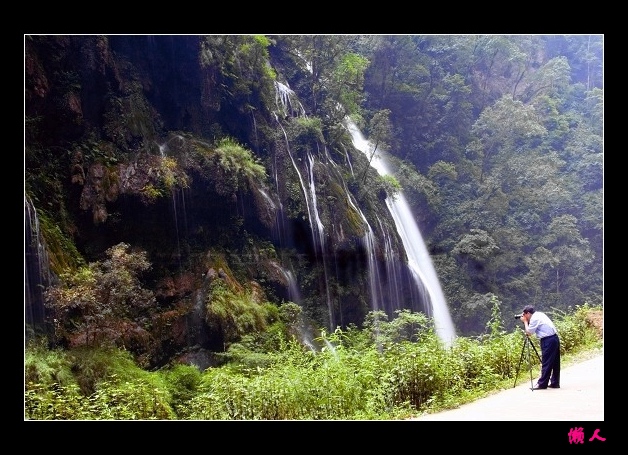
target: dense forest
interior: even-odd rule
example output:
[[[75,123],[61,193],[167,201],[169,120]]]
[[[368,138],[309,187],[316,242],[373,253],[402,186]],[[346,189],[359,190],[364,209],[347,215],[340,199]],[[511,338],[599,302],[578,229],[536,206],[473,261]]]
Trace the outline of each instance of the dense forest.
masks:
[[[316,350],[330,332],[373,326],[373,316],[391,320],[408,310],[431,315],[430,303],[414,287],[404,248],[386,202],[402,193],[410,205],[429,251],[458,336],[482,336],[497,307],[505,329],[516,327],[512,316],[529,303],[545,311],[566,312],[580,305],[603,305],[603,35],[154,35],[28,35],[24,37],[25,133],[25,341],[44,338],[51,349],[112,345],[126,349],[137,363],[150,371],[177,362],[205,367],[222,363],[225,355],[258,336],[268,340],[280,329]],[[356,150],[346,125],[349,118],[391,162],[395,176],[383,177],[370,165],[373,157]]]

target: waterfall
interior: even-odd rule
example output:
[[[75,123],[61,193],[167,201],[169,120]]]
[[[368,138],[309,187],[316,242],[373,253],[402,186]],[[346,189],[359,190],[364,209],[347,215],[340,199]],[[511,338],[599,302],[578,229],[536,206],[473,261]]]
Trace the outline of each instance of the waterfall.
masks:
[[[301,104],[296,98],[296,94],[290,89],[288,85],[282,84],[281,82],[275,81],[275,95],[276,93],[275,101],[276,105],[285,118],[289,114],[294,117],[305,116],[305,110]]]
[[[316,256],[321,258],[322,261],[325,283],[328,282],[327,275],[326,251],[324,229],[318,212],[317,199],[315,188],[314,167],[314,158],[309,152],[306,167],[308,182],[307,186],[292,154],[286,132],[276,113],[275,114],[276,120],[282,130],[286,143],[287,152],[299,179],[305,202]],[[329,318],[329,324],[330,330],[334,328],[335,324],[332,304],[328,286],[325,284],[325,289]],[[283,93],[288,93],[278,97],[283,103],[292,98],[289,95],[294,93],[282,84],[276,83],[277,90]]]
[[[401,238],[408,260],[408,265],[413,275],[417,287],[425,297],[430,299],[424,307],[432,310],[427,312],[429,317],[433,318],[436,332],[445,345],[450,346],[456,336],[454,326],[449,313],[448,307],[435,270],[421,234],[408,203],[403,194],[399,193],[394,198],[386,197],[386,203],[395,223],[398,233]],[[347,119],[347,126],[352,138],[354,146],[369,158],[373,150],[372,146],[362,135],[355,124]],[[381,176],[392,175],[383,156],[379,150],[373,157],[371,164]]]
[[[324,260],[325,256],[324,251],[325,240],[324,235],[324,227],[319,215],[316,191],[316,184],[314,174],[314,158],[312,154],[308,152],[307,157],[307,171],[309,191],[312,205],[311,212],[307,214],[310,219],[310,223],[313,234],[318,237],[318,242],[315,241],[318,251],[320,251]],[[307,199],[307,193],[304,189],[304,195]]]
[[[300,304],[301,300],[300,290],[292,272],[293,271],[287,270],[282,268],[282,271],[288,283],[288,295],[290,300],[295,303]]]
[[[353,202],[351,194],[345,185],[344,189],[347,196],[347,204],[354,209],[360,216],[367,229],[362,241],[368,262],[368,269],[369,285],[371,301],[371,308],[376,311],[382,309],[382,303],[384,299],[384,293],[381,286],[382,281],[379,274],[379,269],[377,265],[376,254],[376,240],[374,232],[366,217],[360,208]],[[341,178],[341,182],[346,183]]]
[[[25,200],[25,245],[24,280],[25,292],[24,296],[25,308],[24,318],[26,331],[25,338],[30,339],[32,335],[45,330],[45,318],[44,289],[51,284],[52,279],[47,252],[41,234],[38,216],[32,201],[26,195]]]
[[[403,285],[401,277],[401,273],[402,273],[399,261],[394,252],[391,235],[378,217],[378,221],[383,237],[385,262],[386,266],[386,282],[388,285],[388,295],[392,309],[402,309],[403,307],[404,296],[402,294]]]
[[[312,334],[313,329],[310,324],[308,324],[303,314],[302,314],[298,323],[298,327],[296,327],[300,341],[312,351],[317,351],[317,350],[314,344],[314,338]],[[290,301],[299,305],[301,305],[301,297],[299,288],[293,273],[289,270],[282,267],[281,270],[285,277],[288,283],[288,289]]]
[[[423,240],[405,200],[401,197],[386,202],[396,224],[397,232],[403,243],[408,261],[407,268],[403,266],[392,247],[392,235],[382,222],[378,220],[383,240],[382,246],[378,245],[375,233],[362,211],[353,200],[345,184],[348,205],[359,215],[365,227],[365,233],[361,240],[367,260],[368,274],[368,291],[372,310],[383,310],[390,315],[396,310],[410,307],[414,308],[420,306],[427,315],[433,319],[437,332],[443,341],[449,343],[455,335],[444,298],[430,259],[427,252],[421,252],[419,248],[425,249]],[[286,85],[275,82],[277,111],[274,116],[283,132],[286,143],[287,153],[297,174],[305,202],[315,255],[321,262],[327,283],[328,267],[325,240],[325,227],[321,221],[318,210],[315,175],[315,157],[309,152],[298,165],[292,153],[286,132],[281,122],[282,118],[305,116],[305,113],[294,92]],[[365,153],[369,153],[369,143],[363,138],[354,124],[348,123],[355,147]],[[331,300],[329,287],[325,286],[325,290],[329,314],[329,329],[334,330],[335,326],[333,306]],[[324,153],[318,153],[317,158],[327,161],[326,165],[336,168],[337,164],[329,156],[325,147]],[[378,158],[372,161],[372,165],[381,167],[380,174],[388,172]],[[376,253],[381,250],[385,265],[385,272],[381,269],[382,259],[378,260]],[[337,182],[345,183],[341,171]],[[353,174],[348,152],[345,157]],[[338,312],[342,317],[342,309]]]
[[[183,271],[181,245],[181,235],[179,229],[179,210],[177,204],[177,196],[180,192],[181,198],[182,210],[182,214],[184,225],[184,237],[187,237],[187,217],[185,203],[185,195],[183,187],[180,191],[174,186],[172,189],[172,205],[174,226],[177,243],[177,254],[179,270],[181,272]],[[184,144],[186,140],[183,136],[176,134],[169,138],[162,144],[157,143],[162,161],[167,157],[166,152],[170,150],[169,143],[175,139],[181,143]]]

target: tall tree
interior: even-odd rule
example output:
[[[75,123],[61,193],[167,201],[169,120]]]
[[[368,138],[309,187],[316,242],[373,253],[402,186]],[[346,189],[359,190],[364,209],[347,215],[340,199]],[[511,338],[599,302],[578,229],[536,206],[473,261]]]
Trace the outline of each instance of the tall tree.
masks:
[[[539,122],[533,107],[524,105],[522,102],[513,100],[510,96],[504,96],[492,106],[484,110],[472,128],[472,132],[477,138],[470,144],[469,149],[478,153],[482,161],[480,180],[481,182],[485,175],[490,169],[492,159],[499,154],[511,155],[515,149],[519,149],[523,144],[545,135],[547,131]]]

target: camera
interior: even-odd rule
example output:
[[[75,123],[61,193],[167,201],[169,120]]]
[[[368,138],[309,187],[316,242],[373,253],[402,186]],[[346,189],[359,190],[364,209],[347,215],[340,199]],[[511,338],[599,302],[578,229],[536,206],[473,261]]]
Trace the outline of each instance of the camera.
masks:
[[[523,314],[515,314],[514,317],[515,320],[520,320],[523,316]]]

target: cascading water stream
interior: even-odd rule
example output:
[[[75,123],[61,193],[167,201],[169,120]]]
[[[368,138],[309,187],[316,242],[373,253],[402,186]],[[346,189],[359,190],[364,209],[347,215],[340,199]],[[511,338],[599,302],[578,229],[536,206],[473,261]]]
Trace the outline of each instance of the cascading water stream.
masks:
[[[24,317],[26,333],[24,338],[29,339],[37,332],[45,331],[45,320],[44,289],[51,284],[53,276],[50,270],[48,255],[41,234],[39,220],[34,206],[29,197],[25,195],[25,253],[24,268],[25,302]]]
[[[181,251],[179,224],[179,217],[176,197],[179,192],[174,187],[172,194],[173,217],[175,226],[175,231],[177,242],[177,251],[179,270],[182,271],[183,267],[181,261],[182,254]],[[158,144],[157,143],[162,160],[166,158],[166,152],[169,148],[168,144],[175,139],[184,143],[185,138],[179,135],[175,135],[162,144]],[[183,218],[187,226],[187,217],[185,213],[185,197],[183,190],[180,191],[183,209]]]
[[[396,260],[394,250],[392,246],[392,240],[389,232],[379,218],[377,219],[383,236],[385,262],[386,264],[386,281],[388,284],[388,297],[391,303],[391,307],[395,309],[399,309],[403,308],[402,283],[400,262]]]
[[[322,252],[323,261],[325,257],[324,252],[324,246],[325,242],[324,237],[324,227],[319,215],[316,191],[316,184],[314,174],[314,158],[312,154],[308,152],[307,157],[307,165],[309,189],[309,193],[312,205],[312,211],[311,215],[313,215],[314,219],[310,221],[312,228],[312,232],[316,234],[318,238],[317,246],[317,250]],[[305,195],[307,199],[307,192]]]
[[[299,288],[293,273],[289,270],[282,268],[281,270],[287,281],[288,285],[289,299],[293,302],[299,305],[301,304],[301,297]],[[299,338],[301,342],[313,351],[316,351],[313,341],[313,337],[311,329],[301,315],[301,320],[300,320],[297,328],[299,331]]]
[[[285,118],[289,114],[295,117],[306,116],[304,108],[298,100],[293,105],[293,103],[296,98],[296,94],[288,86],[277,81],[275,81],[275,92],[276,94],[275,101],[278,108]]]
[[[327,286],[327,271],[323,225],[319,218],[315,189],[315,184],[313,170],[313,158],[308,154],[308,172],[310,192],[304,181],[301,173],[295,161],[290,149],[287,135],[277,116],[276,117],[277,122],[283,131],[286,142],[287,151],[294,168],[297,173],[300,182],[304,197],[308,214],[308,220],[310,224],[310,229],[312,233],[315,250],[315,254],[321,258],[325,277],[325,288],[329,317],[329,324],[330,328],[334,328],[335,324],[332,305],[328,287]]]
[[[399,210],[393,201],[387,200],[387,205],[395,220],[396,226],[405,248],[409,263],[407,268],[402,267],[392,248],[391,235],[379,220],[379,226],[385,241],[383,246],[386,274],[382,275],[376,255],[378,247],[375,233],[363,213],[352,199],[352,195],[345,186],[348,204],[359,215],[365,226],[365,234],[362,241],[367,260],[369,294],[372,310],[384,310],[389,314],[404,307],[420,305],[427,314],[435,319],[435,325],[442,326],[444,320],[445,328],[437,327],[437,331],[443,340],[449,342],[453,337],[453,323],[447,329],[448,312],[444,318],[433,303],[440,288],[436,277],[436,289],[430,282],[434,280],[426,275],[424,263],[426,259],[416,255],[411,243],[418,243],[423,246],[423,241],[410,214],[411,223],[400,219]],[[326,282],[328,274],[327,270],[324,228],[319,216],[316,195],[316,184],[314,176],[315,160],[312,154],[308,153],[299,168],[291,151],[288,138],[280,119],[292,116],[306,116],[293,91],[287,85],[276,83],[276,103],[278,108],[275,117],[283,132],[289,157],[298,176],[304,197],[316,256],[321,260]],[[330,329],[334,329],[334,314],[328,287],[325,286],[330,323]],[[368,152],[368,141],[354,136],[354,146],[366,153]],[[330,158],[326,149],[318,155],[321,159],[327,159],[326,165],[336,168],[334,160]],[[337,182],[345,183],[341,171]],[[407,233],[413,224],[417,232]],[[402,289],[408,289],[405,284],[411,285],[405,296]],[[431,261],[427,255],[427,264],[432,268]],[[409,283],[403,279],[404,275],[411,279]],[[359,134],[354,124],[352,129]],[[361,141],[362,148],[355,144]],[[346,157],[350,168],[349,154]],[[446,312],[446,303],[443,303]]]
[[[306,171],[302,174],[291,152],[286,133],[278,117],[299,116],[305,116],[304,110],[293,91],[286,85],[276,82],[276,103],[278,108],[275,114],[278,123],[282,129],[286,142],[287,151],[293,166],[299,178],[306,205],[316,255],[321,261],[327,283],[327,263],[325,251],[324,226],[319,216],[316,195],[316,185],[314,177],[315,160],[312,154],[308,153],[304,165]],[[387,292],[384,292],[376,255],[377,243],[375,234],[364,214],[353,200],[350,191],[346,188],[345,181],[334,160],[330,158],[326,148],[320,156],[326,159],[326,164],[337,170],[338,174],[338,182],[343,183],[348,204],[360,217],[365,226],[365,233],[362,239],[363,250],[367,256],[369,294],[372,310],[385,310],[389,312],[402,307],[399,297],[400,289],[397,285],[389,287]],[[399,275],[393,275],[399,271],[398,262],[394,260],[393,255],[389,255],[390,262],[386,264],[388,283],[399,283]],[[325,288],[330,320],[330,330],[334,329],[333,311],[329,289],[325,284]],[[348,152],[346,158],[352,173]],[[303,182],[307,176],[308,186]],[[393,307],[386,308],[386,302]],[[341,308],[338,313],[342,316]]]
[[[365,234],[362,239],[362,243],[365,249],[367,255],[369,279],[369,283],[371,302],[371,308],[376,311],[382,309],[381,301],[383,301],[384,295],[381,285],[382,281],[380,277],[375,254],[376,248],[376,240],[374,232],[366,217],[360,208],[354,203],[350,191],[344,186],[344,190],[347,197],[347,204],[359,215],[367,229]],[[335,167],[333,160],[329,160],[329,164]],[[341,178],[339,181],[344,185],[345,181]]]
[[[450,346],[456,337],[455,330],[444,295],[430,257],[419,229],[411,210],[403,194],[399,193],[393,198],[387,197],[386,202],[394,221],[408,257],[408,265],[413,274],[417,287],[425,289],[424,295],[429,298],[429,304],[423,307],[432,309],[428,316],[433,318],[436,332],[445,345]],[[392,175],[383,157],[382,152],[373,153],[373,146],[366,140],[353,122],[347,119],[347,126],[352,138],[355,147],[362,152],[369,158],[372,154],[371,166],[377,170],[380,175]]]

